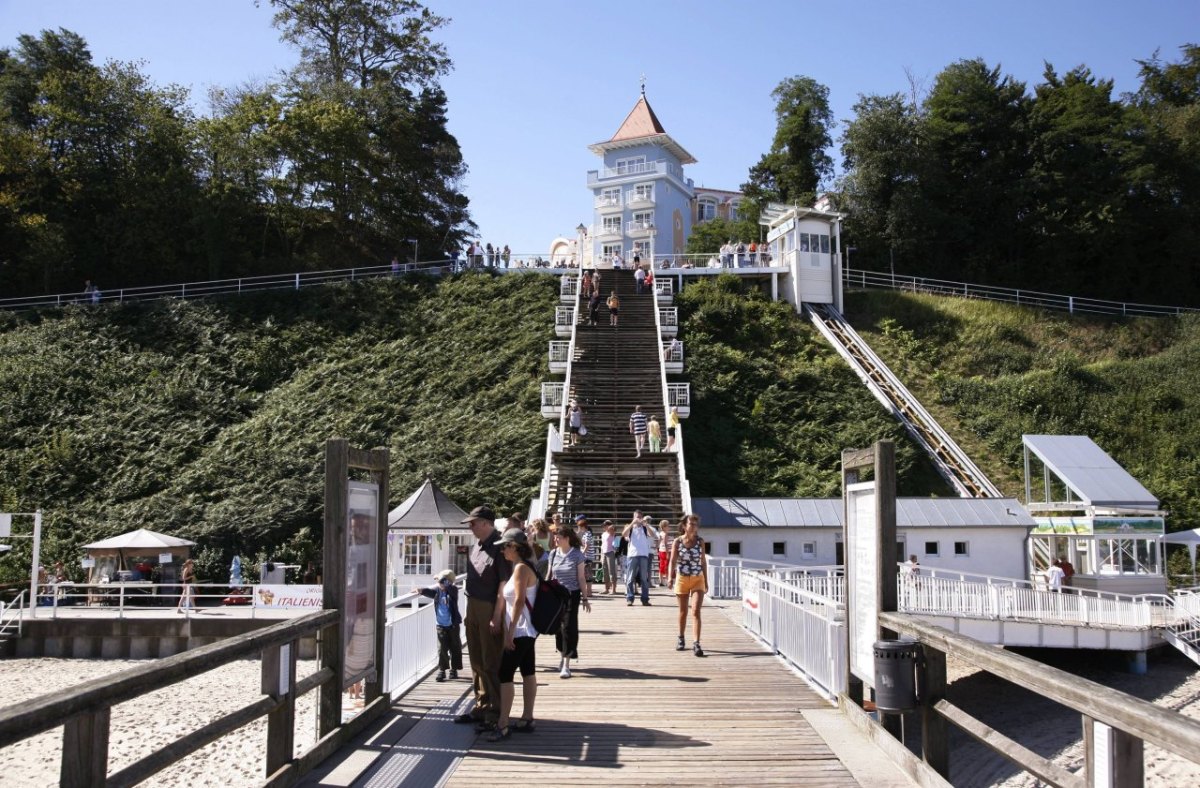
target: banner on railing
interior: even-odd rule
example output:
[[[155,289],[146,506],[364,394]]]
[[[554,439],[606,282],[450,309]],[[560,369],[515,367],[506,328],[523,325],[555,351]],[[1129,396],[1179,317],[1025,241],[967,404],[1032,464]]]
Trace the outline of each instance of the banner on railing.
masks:
[[[741,573],[742,597],[743,609],[756,614],[760,611],[759,588],[759,581],[758,577],[750,573]]]
[[[260,585],[255,588],[253,606],[257,608],[280,609],[293,609],[308,608],[319,609],[323,606],[322,585]]]

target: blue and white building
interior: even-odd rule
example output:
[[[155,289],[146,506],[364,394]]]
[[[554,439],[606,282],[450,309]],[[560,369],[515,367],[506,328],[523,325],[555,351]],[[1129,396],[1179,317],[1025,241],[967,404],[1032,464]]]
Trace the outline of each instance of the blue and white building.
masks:
[[[697,161],[688,151],[666,132],[647,100],[643,90],[637,102],[611,139],[590,145],[589,149],[603,160],[601,168],[587,172],[587,185],[592,192],[594,212],[592,226],[580,229],[584,265],[610,266],[615,253],[629,262],[636,252],[647,263],[657,255],[682,254],[694,222],[718,217],[735,217],[740,194],[736,192],[699,188],[684,174],[684,167]]]

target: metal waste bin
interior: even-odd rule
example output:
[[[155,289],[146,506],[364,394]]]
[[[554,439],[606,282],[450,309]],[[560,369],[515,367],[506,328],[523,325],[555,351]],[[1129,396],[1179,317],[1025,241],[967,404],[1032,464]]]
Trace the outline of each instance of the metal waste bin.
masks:
[[[914,641],[880,640],[873,644],[875,679],[875,706],[878,711],[888,713],[906,712],[917,708],[915,672],[920,653],[920,644]]]

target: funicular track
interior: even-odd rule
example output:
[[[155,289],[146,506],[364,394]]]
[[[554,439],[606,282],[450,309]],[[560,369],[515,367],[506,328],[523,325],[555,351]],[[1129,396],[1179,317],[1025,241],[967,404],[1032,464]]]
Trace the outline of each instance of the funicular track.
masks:
[[[928,453],[939,472],[963,498],[1003,498],[999,490],[924,408],[917,399],[846,321],[837,309],[830,305],[805,304],[805,310],[818,330],[846,361],[879,401],[901,422],[913,437]]]

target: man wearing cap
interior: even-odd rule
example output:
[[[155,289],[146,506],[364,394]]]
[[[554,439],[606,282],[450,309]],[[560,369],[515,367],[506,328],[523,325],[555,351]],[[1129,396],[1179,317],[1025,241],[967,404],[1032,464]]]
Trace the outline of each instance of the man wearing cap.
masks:
[[[494,725],[499,716],[500,696],[499,672],[504,636],[501,620],[504,607],[500,594],[511,570],[501,554],[499,544],[500,534],[495,528],[495,515],[489,506],[477,506],[462,522],[467,524],[477,541],[470,548],[465,587],[467,597],[466,632],[468,655],[474,679],[475,705],[473,709],[459,716],[455,721],[461,723],[480,723],[485,727]]]

